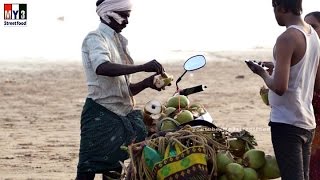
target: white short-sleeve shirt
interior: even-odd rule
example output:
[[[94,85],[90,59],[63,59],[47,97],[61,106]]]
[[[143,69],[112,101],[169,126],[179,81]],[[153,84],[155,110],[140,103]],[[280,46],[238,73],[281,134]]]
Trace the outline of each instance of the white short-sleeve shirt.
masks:
[[[114,77],[102,76],[96,74],[96,70],[99,65],[105,62],[109,61],[113,63],[122,64],[133,64],[133,61],[129,54],[127,50],[127,40],[121,35],[117,33],[106,24],[100,23],[98,29],[89,33],[85,38],[82,45],[82,60],[87,82],[88,88],[88,93],[87,97],[92,99],[96,102],[105,107],[109,110],[119,115],[125,116],[126,115],[133,110],[133,98],[131,94],[129,89],[130,79],[130,75],[125,75]]]

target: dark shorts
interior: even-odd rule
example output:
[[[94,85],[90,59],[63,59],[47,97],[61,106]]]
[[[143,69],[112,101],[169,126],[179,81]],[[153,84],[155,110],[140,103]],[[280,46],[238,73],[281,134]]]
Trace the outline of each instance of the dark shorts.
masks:
[[[81,116],[81,134],[79,158],[77,173],[101,173],[121,166],[119,162],[128,159],[128,153],[120,148],[122,145],[126,146],[134,142],[139,142],[144,140],[147,134],[147,131],[143,122],[142,112],[138,110],[133,111],[126,116],[120,116],[108,110],[102,106],[96,103],[91,99],[86,99]]]
[[[271,130],[272,141],[275,154],[280,171],[282,180],[309,180],[309,168],[311,149],[311,144],[314,134],[314,130],[308,130],[297,127],[287,124],[270,122]]]

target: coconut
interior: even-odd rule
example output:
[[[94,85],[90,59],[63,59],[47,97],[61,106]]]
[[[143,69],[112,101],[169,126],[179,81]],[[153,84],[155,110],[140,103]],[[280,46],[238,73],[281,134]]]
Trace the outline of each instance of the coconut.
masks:
[[[200,116],[206,113],[207,112],[205,108],[198,108],[197,111],[199,112]]]
[[[168,86],[172,84],[171,83],[173,80],[173,78],[163,78],[164,84],[164,86]]]
[[[264,104],[269,105],[269,101],[268,96],[269,89],[264,86],[260,88],[260,95],[264,103]]]
[[[189,106],[188,110],[193,114],[194,118],[197,118],[206,113],[206,111],[204,107],[202,105],[198,104],[193,104]]]
[[[179,124],[177,121],[169,117],[167,117],[163,119],[159,122],[161,123],[159,128],[161,132],[162,131],[172,131],[177,129],[177,127]]]
[[[229,180],[242,180],[244,176],[244,168],[239,164],[235,163],[231,163],[226,166],[226,175],[228,179]]]
[[[189,106],[190,109],[194,109],[203,108],[203,105],[196,103],[194,103]]]
[[[147,126],[151,126],[154,122],[154,117],[155,119],[154,115],[152,118],[150,114],[143,112],[143,118],[144,124]]]
[[[191,121],[194,119],[193,115],[190,111],[186,110],[183,110],[179,112],[174,118],[175,120],[181,124]]]
[[[266,92],[265,94],[261,94],[261,99],[263,100],[264,104],[269,105],[268,95]]]
[[[258,175],[256,171],[254,169],[250,168],[244,168],[244,176],[242,180],[258,180]]]
[[[229,145],[229,149],[231,153],[235,156],[240,157],[242,157],[245,152],[245,144],[246,142],[244,140],[240,139],[230,139],[232,140],[228,140]]]
[[[160,75],[164,78],[173,78],[173,76],[168,74],[169,73],[164,72]]]
[[[177,109],[179,108],[179,101],[180,103],[180,108],[184,108],[188,107],[190,103],[188,98],[186,96],[182,95],[178,95],[171,97],[168,99],[166,107],[173,107]]]
[[[164,112],[166,116],[171,116],[176,110],[176,108],[172,107],[169,107],[165,108]]]
[[[243,163],[243,162],[242,158],[236,157],[234,157],[235,162],[242,165]]]
[[[275,157],[270,155],[266,155],[265,158],[266,161],[263,167],[259,170],[259,174],[260,174],[266,179],[272,179],[279,178],[280,176],[280,171]]]
[[[262,167],[265,163],[266,162],[265,157],[265,153],[263,151],[255,149],[249,149],[243,156],[243,165],[247,167],[253,168],[254,169],[258,169]]]
[[[162,105],[160,101],[156,100],[151,100],[145,104],[144,111],[150,114],[160,114],[162,111]]]
[[[192,114],[194,118],[195,119],[199,117],[200,117],[200,113],[198,111],[194,110],[189,110]]]
[[[160,101],[156,100],[151,100],[145,104],[143,113],[144,119],[144,123],[147,125],[152,125],[153,121],[159,119],[162,115],[161,113],[163,109],[163,107]]]
[[[226,172],[226,166],[229,164],[234,162],[233,159],[233,158],[229,151],[219,151],[217,154],[216,160],[217,164],[217,169],[219,174],[222,174]]]
[[[173,82],[173,77],[165,73],[161,74],[154,76],[153,84],[158,88],[160,88],[164,89],[165,87],[166,86],[171,85],[172,80]]]

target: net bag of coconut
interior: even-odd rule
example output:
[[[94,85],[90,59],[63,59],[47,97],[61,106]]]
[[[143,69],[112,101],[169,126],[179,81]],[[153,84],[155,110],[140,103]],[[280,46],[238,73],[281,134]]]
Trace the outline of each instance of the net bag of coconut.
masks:
[[[216,153],[214,148],[208,145],[206,138],[195,134],[189,130],[182,129],[175,132],[169,132],[162,136],[156,135],[143,143],[135,144],[129,147],[130,157],[131,161],[127,173],[127,179],[156,179],[160,180],[179,179],[183,180],[186,179],[193,179],[197,180],[210,179],[216,175],[217,171],[215,159]]]

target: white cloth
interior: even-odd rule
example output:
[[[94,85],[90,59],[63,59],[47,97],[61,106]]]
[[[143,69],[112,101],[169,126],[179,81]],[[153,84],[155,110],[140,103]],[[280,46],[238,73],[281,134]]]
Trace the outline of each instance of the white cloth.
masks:
[[[110,23],[110,21],[109,17],[111,17],[115,19],[119,24],[123,24],[122,23],[125,19],[113,11],[126,11],[131,10],[132,6],[132,4],[130,0],[104,0],[101,4],[97,6],[96,11],[97,13],[102,19],[108,23]]]

